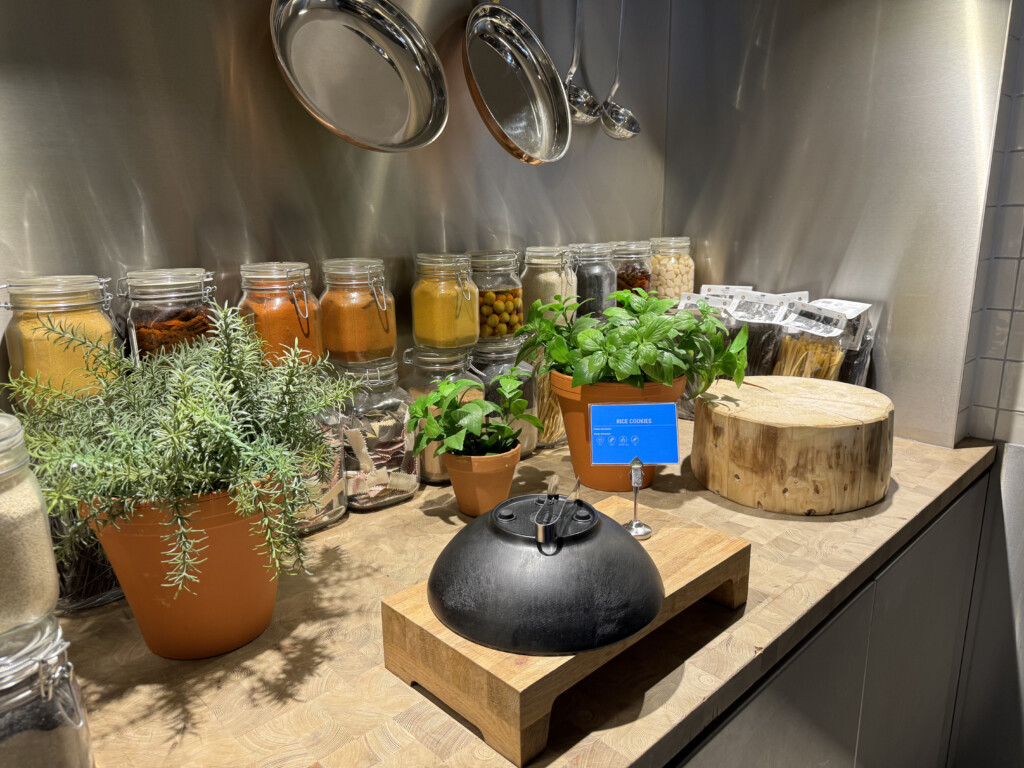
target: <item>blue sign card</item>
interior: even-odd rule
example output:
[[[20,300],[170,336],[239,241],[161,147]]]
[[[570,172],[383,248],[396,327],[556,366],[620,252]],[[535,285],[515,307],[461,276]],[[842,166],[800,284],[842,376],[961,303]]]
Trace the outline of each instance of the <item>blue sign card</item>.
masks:
[[[628,465],[636,456],[646,465],[667,465],[680,463],[676,403],[590,405],[590,420],[592,455],[592,463],[596,465]]]

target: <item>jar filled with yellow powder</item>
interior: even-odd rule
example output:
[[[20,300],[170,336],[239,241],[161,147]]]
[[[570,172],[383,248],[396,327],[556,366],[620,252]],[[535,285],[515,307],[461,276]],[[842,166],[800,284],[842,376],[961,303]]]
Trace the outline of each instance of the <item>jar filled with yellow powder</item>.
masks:
[[[114,325],[108,313],[111,296],[106,289],[107,280],[90,275],[63,275],[12,279],[8,281],[9,303],[3,307],[12,310],[12,318],[5,332],[12,377],[22,374],[54,387],[84,394],[95,390],[96,375],[85,369],[86,359],[81,347],[65,345],[51,329],[59,327],[70,330],[97,344],[106,345],[115,338]]]
[[[412,292],[414,342],[418,346],[440,349],[471,349],[478,339],[479,331],[477,320],[479,292],[471,277],[470,259],[466,256],[454,254],[416,254],[416,280]]]

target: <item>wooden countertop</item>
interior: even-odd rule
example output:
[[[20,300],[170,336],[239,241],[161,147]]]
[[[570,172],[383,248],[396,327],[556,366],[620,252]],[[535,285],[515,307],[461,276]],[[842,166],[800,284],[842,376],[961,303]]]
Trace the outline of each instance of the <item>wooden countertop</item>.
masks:
[[[383,668],[379,600],[426,578],[437,554],[467,519],[458,514],[450,488],[427,488],[407,504],[367,514],[350,514],[342,523],[309,539],[313,575],[283,578],[273,623],[261,637],[229,655],[197,662],[168,661],[148,652],[125,602],[61,619],[86,701],[98,768],[133,766],[418,766],[511,766],[423,690],[406,686]],[[780,515],[742,507],[706,492],[694,479],[687,458],[680,469],[663,469],[651,489],[641,492],[641,501],[652,509],[645,521],[655,526],[676,517],[741,537],[753,543],[748,604],[734,612],[702,600],[556,700],[548,749],[532,765],[587,766],[662,765],[750,687],[993,463],[994,447],[974,441],[953,450],[896,439],[891,484],[885,500],[869,508],[829,518]],[[548,472],[558,471],[566,488],[572,471],[565,448],[539,452],[518,467],[512,494],[541,491]],[[688,457],[693,425],[681,422],[682,448]],[[612,495],[584,489],[584,498],[593,502]]]

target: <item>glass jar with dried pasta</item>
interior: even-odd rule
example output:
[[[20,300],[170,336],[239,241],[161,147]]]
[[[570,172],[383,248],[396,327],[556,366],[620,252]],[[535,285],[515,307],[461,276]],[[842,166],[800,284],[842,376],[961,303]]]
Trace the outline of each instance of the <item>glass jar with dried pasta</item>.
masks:
[[[412,290],[413,321],[412,325],[413,341],[418,346],[439,349],[469,350],[479,338],[478,311],[479,292],[471,276],[469,256],[454,254],[420,254],[416,255],[416,281]]]
[[[420,347],[405,350],[402,360],[410,367],[403,381],[403,386],[414,400],[435,390],[439,381],[447,379],[459,380],[464,379],[474,381],[482,386],[478,389],[468,390],[463,398],[467,400],[484,398],[483,381],[469,370],[470,360],[470,352],[465,350],[444,350]],[[419,469],[420,479],[425,483],[443,484],[451,481],[443,465],[441,457],[434,457],[432,446],[419,455]]]
[[[324,346],[333,362],[343,365],[363,363],[392,358],[395,354],[397,337],[394,298],[386,286],[383,259],[329,259],[322,264],[326,289],[320,299],[322,309]]]
[[[409,406],[412,401],[412,396],[398,385],[398,366],[394,359],[346,366],[346,372],[361,382],[361,388],[341,415],[340,428],[344,433],[345,454],[344,467],[349,509],[353,511],[369,511],[393,505],[411,498],[419,488],[418,462],[413,453],[413,438],[407,427]]]
[[[240,265],[240,275],[243,294],[239,306],[240,314],[252,316],[255,329],[264,340],[264,353],[271,362],[277,362],[296,346],[309,354],[312,359],[323,355],[322,323],[320,302],[312,292],[309,264],[299,262],[266,262]]]
[[[213,273],[200,268],[168,268],[130,271],[119,282],[118,295],[128,299],[129,307],[127,318],[128,337],[133,355],[137,357],[168,350],[181,343],[186,343],[210,332],[213,328],[208,306],[215,291],[212,281]]]
[[[95,374],[86,370],[82,348],[64,345],[52,331],[59,326],[74,331],[91,341],[101,345],[109,344],[116,336],[113,323],[108,313],[111,297],[105,288],[109,280],[90,275],[70,275],[11,279],[7,284],[9,302],[1,307],[13,311],[5,333],[12,377],[21,374],[56,388],[86,394],[93,391],[96,383]]]
[[[651,276],[650,280],[651,290],[656,291],[660,298],[672,298],[678,301],[684,294],[693,292],[694,280],[694,263],[690,252],[691,246],[689,237],[662,237],[651,239]]]
[[[512,250],[470,252],[473,280],[479,289],[477,315],[480,332],[480,338],[483,343],[513,335],[525,322],[524,313],[528,307],[526,301],[531,299],[523,294],[523,285],[519,277],[518,254]]]

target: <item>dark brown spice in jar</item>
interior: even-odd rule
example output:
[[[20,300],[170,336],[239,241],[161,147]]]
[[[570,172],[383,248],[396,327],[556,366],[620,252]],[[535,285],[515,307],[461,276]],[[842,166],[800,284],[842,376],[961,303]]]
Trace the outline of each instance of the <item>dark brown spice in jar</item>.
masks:
[[[173,310],[137,310],[133,317],[136,341],[140,355],[169,350],[179,343],[204,335],[212,330],[212,326],[206,305]]]
[[[651,272],[643,267],[640,263],[632,262],[625,265],[621,270],[617,272],[617,290],[630,290],[639,288],[649,292],[651,281]]]

